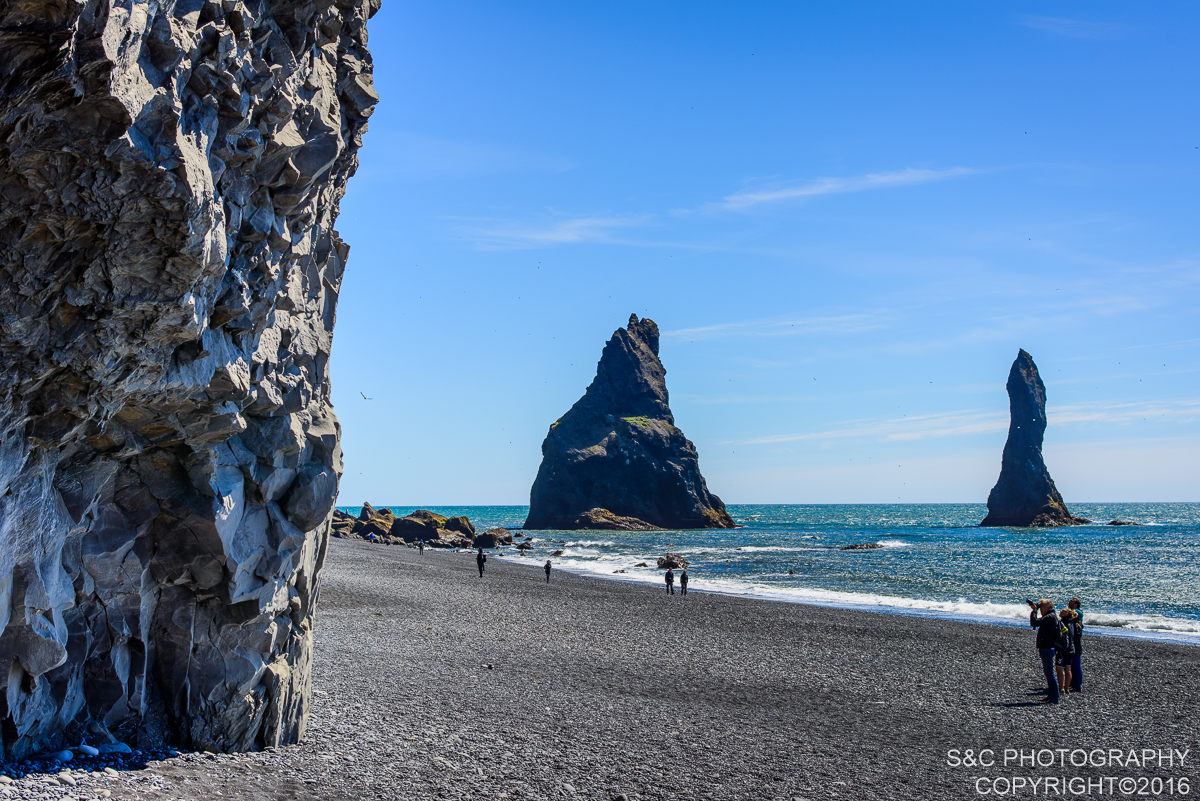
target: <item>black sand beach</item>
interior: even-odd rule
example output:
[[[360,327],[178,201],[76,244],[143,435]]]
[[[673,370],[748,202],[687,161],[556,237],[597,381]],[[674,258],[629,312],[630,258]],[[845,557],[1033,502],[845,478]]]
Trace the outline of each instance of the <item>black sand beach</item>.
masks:
[[[518,799],[531,798],[642,799],[959,799],[977,797],[977,788],[1005,791],[1012,777],[1032,779],[1060,779],[1114,777],[1108,789],[1082,795],[1120,795],[1120,779],[1154,779],[1190,782],[1190,794],[1200,793],[1197,711],[1200,705],[1200,648],[1093,635],[1085,642],[1086,689],[1055,706],[1038,704],[1041,675],[1029,630],[741,599],[695,592],[685,598],[648,587],[556,573],[548,586],[539,567],[490,561],[482,581],[470,555],[334,541],[330,545],[319,608],[312,716],[304,743],[272,752],[240,755],[184,755],[114,779],[83,779],[71,792],[85,799],[102,787],[130,799]],[[1071,767],[1073,749],[1104,750],[1138,751],[1138,766]],[[1054,766],[1004,765],[1005,750],[1056,749]],[[951,749],[992,750],[995,766],[952,766]],[[1142,765],[1142,749],[1190,751],[1183,763]],[[1035,797],[1026,785],[1015,796]]]

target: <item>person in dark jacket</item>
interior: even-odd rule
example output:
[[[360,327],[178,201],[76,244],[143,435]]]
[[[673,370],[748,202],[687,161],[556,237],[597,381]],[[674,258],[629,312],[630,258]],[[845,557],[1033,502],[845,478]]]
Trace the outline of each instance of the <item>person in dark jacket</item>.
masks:
[[[1072,597],[1068,603],[1068,608],[1074,612],[1075,631],[1074,647],[1072,657],[1072,683],[1070,687],[1071,692],[1081,692],[1083,674],[1081,664],[1083,621],[1081,609],[1081,600],[1077,597]]]
[[[1030,625],[1037,630],[1036,643],[1047,685],[1047,703],[1058,703],[1060,692],[1055,673],[1055,646],[1059,633],[1059,619],[1055,613],[1053,602],[1047,599],[1041,599],[1037,605],[1030,601],[1031,608]]]
[[[549,559],[545,562],[544,568],[546,579],[546,583],[549,583],[552,566]]]
[[[680,594],[686,597],[689,579],[686,568],[681,571],[679,579],[680,585]]]
[[[1062,693],[1069,693],[1072,682],[1072,664],[1075,633],[1074,612],[1069,609],[1063,609],[1059,615],[1059,636],[1055,646],[1056,677]]]
[[[484,568],[487,558],[483,551],[483,547],[479,547],[476,559],[480,579],[482,578],[484,573]]]
[[[674,595],[674,574],[672,568],[668,567],[665,576],[666,588],[668,593]]]

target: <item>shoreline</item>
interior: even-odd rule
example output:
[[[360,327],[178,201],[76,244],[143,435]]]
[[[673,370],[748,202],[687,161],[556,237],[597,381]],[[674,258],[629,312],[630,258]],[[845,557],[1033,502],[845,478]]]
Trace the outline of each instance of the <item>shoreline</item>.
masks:
[[[1015,628],[1028,629],[1028,620],[908,606],[843,602],[813,598],[790,598],[781,594],[759,593],[749,588],[744,591],[729,589],[697,588],[693,585],[688,591],[737,598],[744,598],[765,602],[802,605],[861,612]],[[1167,643],[1200,648],[1200,634],[1175,633],[1088,623],[1084,617],[1088,635]],[[577,576],[641,586],[664,586],[664,582],[629,574],[615,575],[555,564],[554,568]],[[529,561],[529,557],[511,556],[505,553],[495,558],[505,562],[540,569],[541,565]],[[900,599],[920,602],[922,599]],[[944,603],[937,601],[928,601],[928,603]],[[468,553],[464,550],[454,553]]]
[[[1053,706],[1038,703],[1041,677],[1031,630],[775,602],[700,592],[680,598],[638,584],[556,571],[549,581],[506,560],[490,560],[481,579],[469,554],[332,540],[326,556],[316,621],[311,712],[307,736],[297,745],[251,754],[221,755],[183,754],[101,782],[120,798],[138,801],[233,797],[246,801],[557,799],[596,801],[791,799],[827,801],[862,798],[937,801],[975,797],[974,780],[1114,775],[1107,767],[1014,766],[967,770],[951,761],[951,752],[1059,747],[1096,749],[1188,748],[1196,734],[1194,710],[1200,706],[1200,650],[1179,645],[1108,637],[1085,640],[1085,690]],[[1115,774],[1188,779],[1200,787],[1200,757],[1193,753],[1185,765],[1145,767]],[[37,780],[28,790],[45,793]]]

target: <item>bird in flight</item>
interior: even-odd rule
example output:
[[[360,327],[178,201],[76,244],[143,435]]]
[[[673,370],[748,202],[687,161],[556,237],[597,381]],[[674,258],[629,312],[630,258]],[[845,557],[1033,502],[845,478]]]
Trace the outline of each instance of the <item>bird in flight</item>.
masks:
[[[365,394],[360,391],[360,394],[364,399],[369,401],[373,399],[368,397]]]

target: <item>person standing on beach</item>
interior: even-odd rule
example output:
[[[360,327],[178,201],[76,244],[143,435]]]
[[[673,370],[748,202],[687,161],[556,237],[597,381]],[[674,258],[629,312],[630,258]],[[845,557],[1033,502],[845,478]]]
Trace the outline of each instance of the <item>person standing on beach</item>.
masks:
[[[679,579],[680,583],[680,593],[683,597],[687,595],[688,579],[689,578],[685,567],[681,572]]]
[[[1047,694],[1046,703],[1058,703],[1060,694],[1055,672],[1055,646],[1059,633],[1059,619],[1055,613],[1053,602],[1047,599],[1042,599],[1036,604],[1032,601],[1028,601],[1031,608],[1030,625],[1037,630],[1035,645],[1038,651],[1047,685]]]
[[[1071,664],[1072,682],[1070,688],[1071,692],[1082,692],[1082,670],[1081,663],[1083,620],[1081,609],[1081,600],[1077,597],[1072,597],[1068,603],[1068,608],[1074,612],[1074,645]]]
[[[1072,663],[1075,635],[1074,612],[1069,609],[1063,609],[1060,614],[1059,635],[1055,648],[1056,677],[1062,693],[1069,693],[1072,682]]]
[[[672,568],[668,567],[665,576],[666,588],[668,593],[674,595],[674,576]]]
[[[483,547],[479,547],[476,559],[480,579],[482,578],[484,573],[484,568],[487,558],[483,551]]]
[[[425,544],[423,540],[418,541],[418,549],[420,554],[423,555],[424,550],[425,548]]]
[[[549,559],[545,562],[544,569],[546,577],[546,583],[550,583],[550,577],[552,565]]]

